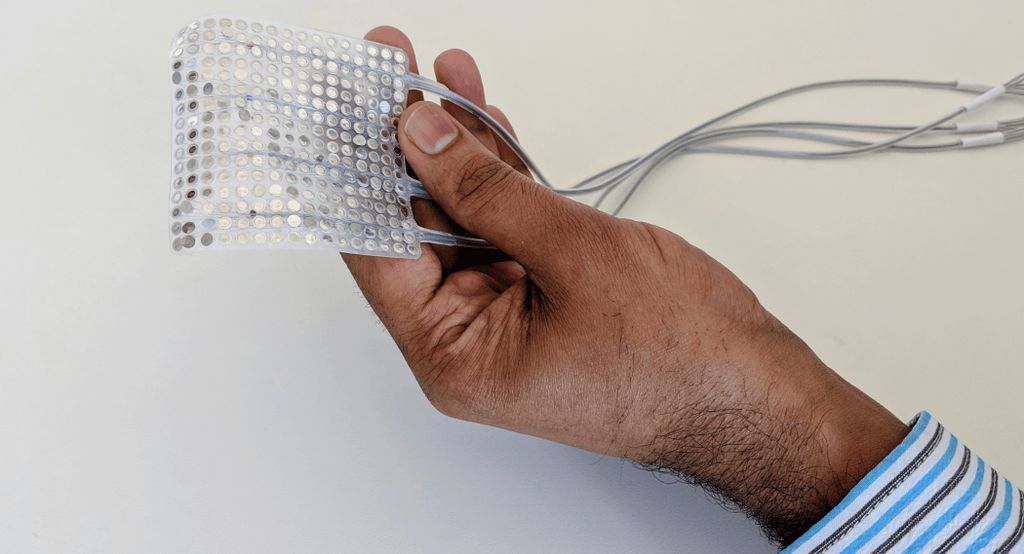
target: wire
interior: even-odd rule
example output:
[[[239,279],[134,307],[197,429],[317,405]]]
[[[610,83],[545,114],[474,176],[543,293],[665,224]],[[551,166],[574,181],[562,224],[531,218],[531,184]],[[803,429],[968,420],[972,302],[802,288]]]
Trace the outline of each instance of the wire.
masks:
[[[695,153],[715,153],[741,155],[783,158],[800,158],[799,153],[768,149],[731,146],[693,146],[689,143],[681,146],[677,149],[684,152],[673,152],[657,161],[650,164],[638,175],[616,208],[610,212],[614,215],[618,215],[645,179],[662,164],[678,154],[690,152]],[[931,153],[962,149],[964,145],[959,141],[931,145],[905,146],[896,146],[889,148],[895,152],[913,153]],[[1024,132],[1018,131],[1006,135],[1005,142],[1016,142],[1024,139]],[[593,206],[598,207],[615,187],[610,187],[603,192]],[[808,133],[805,137],[791,137],[818,141]],[[863,145],[868,143],[846,139],[844,142],[854,143]],[[830,142],[836,143],[833,138]]]
[[[794,87],[756,100],[705,122],[674,138],[632,162],[606,181],[592,186],[575,186],[570,189],[558,189],[545,177],[536,164],[515,140],[513,136],[486,112],[468,100],[449,90],[443,85],[418,76],[410,86],[441,96],[478,117],[502,139],[522,160],[540,183],[563,194],[576,195],[591,193],[616,184],[665,150],[671,150],[678,141],[692,136],[702,130],[763,105],[797,94],[820,89],[858,86],[892,86],[958,90],[958,81],[931,81],[888,79],[860,79],[827,81]],[[789,122],[784,125],[800,126],[805,124],[852,130],[902,130],[902,134],[890,140],[842,151],[810,153],[809,158],[843,157],[873,152],[901,142],[933,129],[953,131],[952,127],[941,127],[966,111],[959,109],[929,124],[914,128],[899,128],[883,126],[866,126],[813,122]],[[1009,94],[1022,95],[1024,90],[1017,88],[1021,81],[1020,76],[1005,85]],[[609,174],[602,171],[601,176]]]
[[[758,134],[851,146],[862,146],[871,144],[863,141],[826,135],[793,131],[789,128],[801,127],[814,128],[818,127],[839,129],[852,127],[858,130],[869,127],[884,132],[894,130],[913,129],[908,127],[863,126],[816,122],[778,122],[780,123],[760,124],[723,128],[716,131],[697,134],[687,140],[677,142],[673,147],[663,151],[661,156],[678,154],[682,148],[691,144],[695,141],[701,141],[713,138],[731,138],[756,135]],[[633,158],[604,170],[574,185],[573,188],[580,188],[635,162],[638,158]],[[921,146],[897,146],[892,147],[898,150],[920,150]],[[951,147],[960,147],[960,142],[947,143]],[[649,163],[660,163],[660,157]],[[606,191],[615,187],[607,187]]]
[[[632,172],[649,160],[655,158],[664,151],[674,148],[675,143],[691,136],[701,130],[767,103],[795,94],[819,88],[829,88],[839,86],[885,85],[890,86],[905,86],[907,82],[930,88],[941,87],[956,88],[956,83],[942,83],[921,81],[873,80],[849,80],[847,81],[832,81],[796,87],[754,101],[713,119],[671,140],[647,154],[639,158],[632,164],[602,184],[574,189],[574,194],[599,190],[606,186],[618,184]],[[927,132],[944,124],[965,113],[969,109],[962,107],[927,124],[914,128],[888,140],[841,151],[804,153],[803,159],[822,159],[846,157],[865,154],[881,150]],[[1018,76],[1006,84],[1007,88],[1019,84],[1024,76]]]
[[[568,188],[557,188],[543,175],[538,166],[509,132],[487,112],[439,83],[415,75],[410,86],[439,96],[475,115],[512,149],[541,184],[563,195],[578,196],[601,192],[592,206],[600,207],[612,191],[632,179],[631,185],[612,213],[618,214],[650,174],[668,160],[685,153],[714,153],[797,159],[834,159],[858,156],[883,151],[914,153],[931,153],[1024,140],[1024,118],[980,124],[950,124],[957,118],[1002,94],[1024,96],[1024,75],[1019,75],[1001,86],[962,81],[933,81],[894,79],[856,79],[825,81],[794,87],[757,99],[707,121],[671,139],[644,155],[622,162],[582,180]],[[710,129],[719,124],[762,106],[795,95],[823,89],[862,86],[884,86],[950,90],[978,94],[975,99],[923,125],[915,126],[878,125],[813,121],[783,121]],[[791,150],[714,144],[723,141],[755,136],[764,136],[794,141],[822,143],[842,148],[822,151]],[[964,135],[983,131],[999,136],[982,136],[969,143],[962,138],[931,144],[915,144],[917,140],[927,137]],[[894,135],[874,142],[829,134],[807,131],[808,129]]]
[[[456,235],[420,227],[421,241],[438,245],[489,249],[493,249],[494,247],[481,238],[471,237]]]

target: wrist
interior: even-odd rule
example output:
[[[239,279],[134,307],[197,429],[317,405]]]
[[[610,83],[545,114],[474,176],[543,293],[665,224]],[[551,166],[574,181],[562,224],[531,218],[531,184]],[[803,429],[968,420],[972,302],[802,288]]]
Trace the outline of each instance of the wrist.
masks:
[[[830,395],[834,400],[820,410],[820,439],[822,446],[819,457],[823,472],[835,476],[831,487],[825,490],[829,508],[834,507],[865,475],[902,442],[910,429],[903,422],[871,398],[849,383],[836,376]]]
[[[784,469],[767,479],[768,489],[779,489],[752,499],[751,510],[780,544],[789,544],[824,517],[883,459],[898,446],[908,432],[907,426],[877,402],[821,364],[820,372],[822,385],[819,391],[804,398],[805,406],[799,413],[788,414],[792,434],[784,439],[789,448],[776,452]]]
[[[665,423],[642,462],[678,474],[682,479],[705,486],[734,502],[756,518],[770,538],[784,545],[794,540],[842,500],[849,490],[903,440],[908,428],[890,412],[827,368],[803,342],[787,331],[781,341],[776,333],[754,351],[707,370],[720,383],[712,390],[706,390],[702,401],[689,403]]]

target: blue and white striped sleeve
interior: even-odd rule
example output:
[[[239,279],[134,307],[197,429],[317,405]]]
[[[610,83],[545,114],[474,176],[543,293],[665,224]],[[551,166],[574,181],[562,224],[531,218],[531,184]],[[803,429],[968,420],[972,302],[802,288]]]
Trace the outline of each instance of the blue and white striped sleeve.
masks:
[[[1024,494],[972,452],[928,413],[923,411],[912,423],[912,428],[904,441],[862,479],[834,509],[784,551],[788,553],[852,553],[856,552],[891,553],[1024,553],[1024,511],[1022,505]]]

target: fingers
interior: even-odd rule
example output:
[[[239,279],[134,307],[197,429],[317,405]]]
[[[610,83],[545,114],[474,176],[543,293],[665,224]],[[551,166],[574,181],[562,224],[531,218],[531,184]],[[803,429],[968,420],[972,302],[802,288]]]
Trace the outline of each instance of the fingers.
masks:
[[[506,143],[498,137],[494,135],[494,140],[496,144],[499,156],[503,161],[528,177],[532,177],[531,173],[526,165]],[[485,110],[506,129],[518,142],[518,137],[507,116],[496,106],[488,105]]]
[[[421,258],[414,260],[406,260],[362,255],[342,254],[342,257],[371,306],[394,336],[398,338],[418,324],[415,318],[419,310],[433,295],[441,283],[441,267],[438,257],[430,245],[423,244]],[[365,36],[367,40],[394,46],[405,51],[408,57],[411,71],[417,70],[416,60],[410,40],[400,31],[392,27],[377,27]],[[410,102],[416,101],[410,93]],[[421,94],[416,100],[423,99]]]
[[[516,136],[507,117],[496,107],[487,105],[482,78],[477,65],[471,55],[461,49],[451,49],[442,53],[434,62],[435,75],[438,81],[476,105],[482,107],[504,127]],[[442,105],[450,113],[484,145],[493,152],[497,153],[501,159],[522,173],[529,175],[527,167],[504,142],[490,131],[488,127],[476,117],[450,102],[442,101]]]
[[[483,107],[487,105],[481,75],[474,59],[465,51],[458,49],[450,49],[438,56],[434,63],[435,78],[454,92],[465,98],[477,106]],[[450,102],[442,101],[442,106],[479,140],[492,151],[496,152],[494,139],[486,126],[476,117]]]
[[[438,82],[477,105],[486,106],[483,82],[473,56],[464,50],[455,48],[441,52],[434,61],[434,75]],[[454,103],[442,99],[441,106],[450,114],[491,152],[501,155],[503,145],[507,154],[513,151],[492,132],[477,118]],[[506,256],[499,252],[483,250],[461,249],[457,254],[451,251],[440,250],[435,247],[446,270],[451,270],[469,266],[487,264]],[[514,154],[507,162],[517,169],[524,167],[519,159]],[[503,113],[500,118],[504,126],[509,124]]]
[[[467,52],[457,49],[450,49],[439,55],[434,62],[435,75],[438,81],[476,105],[486,107],[486,100],[482,78],[475,61]],[[435,246],[446,272],[472,266],[483,265],[507,257],[498,252],[487,250],[440,248]],[[442,101],[443,107],[465,127],[470,130],[473,136],[492,152],[501,153],[499,144],[500,140],[476,117],[453,103]],[[416,218],[422,225],[459,234],[465,234],[464,230],[459,229],[443,215],[429,214],[431,222],[421,219],[420,213],[416,211]],[[520,160],[513,155],[513,162],[522,165]],[[501,118],[504,124],[509,124],[502,113]]]
[[[412,107],[404,113],[399,125],[399,139],[407,158],[435,200],[454,221],[471,232],[487,240],[524,265],[531,273],[559,266],[565,256],[566,241],[597,230],[592,228],[600,216],[597,211],[567,199],[541,186],[503,162],[471,136],[469,131],[439,106],[425,102]]]

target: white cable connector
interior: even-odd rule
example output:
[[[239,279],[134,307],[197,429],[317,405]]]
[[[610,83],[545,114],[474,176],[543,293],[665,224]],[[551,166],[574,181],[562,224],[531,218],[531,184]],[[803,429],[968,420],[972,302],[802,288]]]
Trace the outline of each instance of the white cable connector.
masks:
[[[994,132],[983,135],[971,137],[966,137],[961,140],[963,148],[971,148],[1001,144],[1006,141],[1004,133],[998,132]]]
[[[956,82],[956,89],[970,92],[983,93],[995,88],[1000,85],[994,83],[990,83],[978,81],[961,80]]]
[[[994,100],[1006,92],[1005,86],[1000,85],[990,89],[968,102],[961,107],[968,112],[976,109]]]
[[[957,123],[955,128],[957,133],[961,134],[985,132],[993,132],[999,130],[999,122],[993,121],[988,122],[965,122]]]

